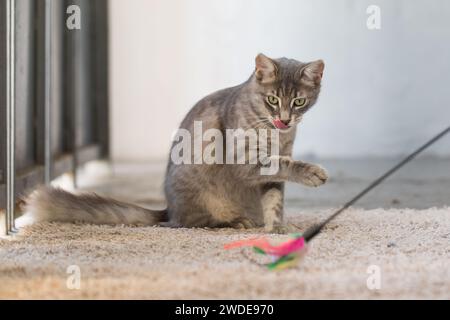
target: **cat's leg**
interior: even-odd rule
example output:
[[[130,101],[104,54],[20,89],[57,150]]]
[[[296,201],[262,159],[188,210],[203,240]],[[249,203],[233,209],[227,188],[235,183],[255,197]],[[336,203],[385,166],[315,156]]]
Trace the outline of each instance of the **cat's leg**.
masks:
[[[318,165],[306,163],[301,161],[296,161],[288,156],[270,156],[270,162],[266,161],[267,165],[265,166],[252,166],[252,172],[247,175],[253,182],[260,183],[278,182],[289,181],[303,184],[307,186],[316,187],[325,183],[328,178],[326,171]],[[261,171],[262,168],[266,168],[268,167],[276,168],[268,171]],[[262,173],[266,172],[266,174]]]
[[[280,233],[285,233],[287,230],[283,222],[283,212],[284,190],[284,183],[268,183],[263,186],[261,191],[262,195],[261,201],[262,205],[265,231],[269,232]]]

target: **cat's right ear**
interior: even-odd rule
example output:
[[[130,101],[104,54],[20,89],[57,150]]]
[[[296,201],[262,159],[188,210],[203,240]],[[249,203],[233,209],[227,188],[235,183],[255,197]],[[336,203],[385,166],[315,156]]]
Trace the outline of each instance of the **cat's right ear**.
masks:
[[[255,77],[260,83],[265,84],[274,82],[276,80],[277,68],[275,62],[263,54],[261,53],[256,56],[255,61]]]

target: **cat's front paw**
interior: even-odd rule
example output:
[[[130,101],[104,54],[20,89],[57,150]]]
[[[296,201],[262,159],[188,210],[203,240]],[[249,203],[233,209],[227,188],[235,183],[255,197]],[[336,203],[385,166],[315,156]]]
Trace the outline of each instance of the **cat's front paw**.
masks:
[[[241,217],[236,219],[231,223],[231,227],[237,229],[249,229],[257,227],[254,221],[244,217]]]
[[[327,181],[328,177],[328,175],[325,169],[324,169],[320,166],[312,164],[304,164],[304,165],[301,171],[301,183],[307,186],[313,187],[317,187],[323,184]]]
[[[265,230],[265,232],[269,233],[278,234],[285,234],[289,232],[289,231],[286,225],[274,225],[269,228],[266,225]]]
[[[265,232],[269,233],[278,234],[286,234],[295,232],[299,231],[296,228],[290,225],[286,224],[276,224],[268,228],[266,225],[265,230]]]

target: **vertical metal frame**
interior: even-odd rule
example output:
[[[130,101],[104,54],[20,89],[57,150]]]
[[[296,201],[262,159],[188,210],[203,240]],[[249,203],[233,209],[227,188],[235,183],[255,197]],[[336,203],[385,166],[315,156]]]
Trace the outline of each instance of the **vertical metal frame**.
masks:
[[[52,109],[51,104],[52,82],[52,6],[52,0],[45,0],[45,63],[44,61],[45,69],[45,79],[44,112],[44,176],[45,184],[49,184],[51,180],[53,167],[52,160],[51,135],[51,111]]]
[[[76,47],[75,42],[75,37],[74,33],[78,30],[69,30],[64,27],[64,46],[65,50],[64,55],[64,71],[65,75],[64,90],[65,93],[63,101],[67,109],[67,122],[66,131],[68,148],[70,151],[72,160],[71,171],[73,180],[74,188],[77,188],[77,174],[78,158],[77,127],[77,121],[76,100],[77,96],[74,88],[76,64],[75,63],[75,51]],[[68,0],[64,0],[64,8],[68,8],[69,5],[74,4],[79,5],[79,3]],[[83,24],[83,9],[82,11],[82,26]],[[63,13],[67,13],[65,9]]]
[[[6,59],[7,67],[6,86],[7,88],[6,97],[6,230],[7,234],[15,232],[15,226],[14,222],[15,218],[15,0],[7,0],[6,10],[7,20],[7,39],[6,46],[7,50]]]
[[[91,160],[108,157],[109,142],[108,129],[108,31],[107,0],[26,0],[20,2],[13,0],[0,0],[0,209],[6,212],[5,224],[8,235],[15,232],[14,218],[22,213],[16,210],[16,200],[27,194],[38,184],[49,183],[54,178],[66,172],[73,171],[75,180],[77,167]],[[82,30],[68,30],[65,25],[66,9],[71,3],[81,6]]]
[[[101,147],[100,154],[102,158],[108,158],[110,141],[109,140],[109,97],[108,86],[109,72],[108,67],[109,63],[108,50],[109,37],[108,28],[108,15],[109,9],[107,0],[97,0],[94,1],[96,16],[94,20],[94,31],[92,41],[95,53],[95,84],[96,82],[94,103],[97,109],[97,129],[98,141]]]
[[[6,95],[7,91],[6,84],[7,79],[6,62],[6,58],[7,50],[6,46],[7,38],[7,32],[6,17],[7,13],[6,8],[6,0],[0,0],[0,184],[4,185],[6,178]],[[6,190],[0,190],[0,202],[4,202],[2,203],[5,204],[6,194]],[[3,205],[2,209],[6,207]],[[2,225],[0,229],[4,228]]]

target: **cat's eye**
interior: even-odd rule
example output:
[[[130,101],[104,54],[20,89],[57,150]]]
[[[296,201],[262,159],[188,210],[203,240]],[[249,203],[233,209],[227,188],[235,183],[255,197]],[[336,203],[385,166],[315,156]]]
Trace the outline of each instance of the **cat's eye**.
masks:
[[[279,99],[275,96],[271,95],[270,94],[267,98],[268,103],[274,106],[277,106],[279,102]]]
[[[297,108],[300,108],[305,106],[307,102],[307,99],[305,98],[297,98],[293,100],[293,106]]]

